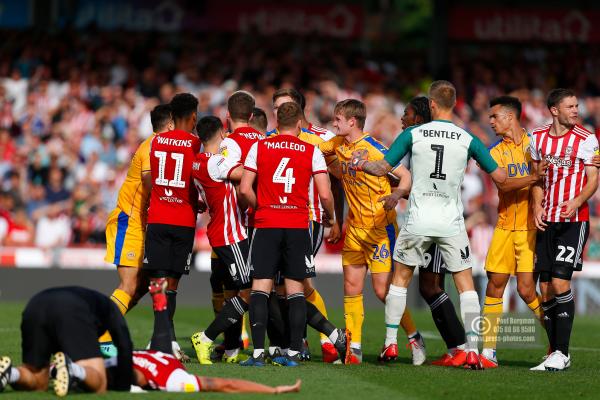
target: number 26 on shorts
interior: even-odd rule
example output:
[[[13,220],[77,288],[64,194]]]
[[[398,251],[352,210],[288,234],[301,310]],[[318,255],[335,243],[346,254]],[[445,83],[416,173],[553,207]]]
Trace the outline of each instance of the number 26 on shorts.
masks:
[[[372,257],[373,260],[385,259],[389,257],[390,253],[389,248],[388,250],[385,243],[380,246],[376,245],[372,245],[371,247],[373,247],[374,251]]]

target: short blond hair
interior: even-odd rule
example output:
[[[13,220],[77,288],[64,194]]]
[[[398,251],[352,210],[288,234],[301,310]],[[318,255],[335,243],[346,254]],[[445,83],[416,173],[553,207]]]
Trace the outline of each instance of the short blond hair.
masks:
[[[360,129],[364,129],[367,114],[366,107],[364,103],[356,99],[347,99],[337,103],[334,109],[334,115],[342,114],[346,119],[355,118],[357,125]]]

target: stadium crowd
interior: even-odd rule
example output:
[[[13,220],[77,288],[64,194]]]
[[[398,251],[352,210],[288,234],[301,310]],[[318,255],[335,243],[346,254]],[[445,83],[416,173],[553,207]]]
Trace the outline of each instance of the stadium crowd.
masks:
[[[154,36],[146,34],[72,34],[67,31],[59,34],[40,36],[25,32],[6,32],[0,55],[0,241],[3,246],[72,246],[102,244],[108,212],[115,206],[118,189],[126,174],[131,156],[141,141],[151,134],[149,112],[156,104],[169,102],[176,92],[193,92],[200,101],[200,116],[215,114],[225,120],[225,104],[229,95],[240,88],[255,94],[257,105],[267,111],[271,125],[274,121],[270,101],[272,93],[280,87],[296,87],[306,96],[308,120],[331,129],[332,108],[338,101],[351,97],[363,100],[369,109],[365,130],[388,145],[401,130],[401,117],[407,100],[425,91],[432,78],[426,72],[426,54],[404,54],[393,56],[361,50],[347,42],[323,39],[312,41],[289,37],[270,38],[266,41],[249,36]],[[465,47],[451,48],[448,77],[456,85],[459,98],[454,118],[456,123],[468,129],[489,145],[497,140],[488,122],[488,103],[491,98],[509,92],[523,102],[522,124],[529,130],[551,121],[544,99],[548,89],[559,85],[573,87],[580,96],[579,110],[583,125],[600,135],[600,77],[593,73],[600,68],[599,49],[529,47],[471,51]],[[493,231],[497,198],[495,186],[476,168],[471,167],[464,178],[463,199],[474,252],[483,259]],[[593,218],[586,258],[600,260],[600,196],[597,192],[590,202]],[[199,238],[197,246],[208,249],[208,242]],[[511,57],[501,57],[502,51],[510,52]],[[199,223],[206,225],[206,216]]]

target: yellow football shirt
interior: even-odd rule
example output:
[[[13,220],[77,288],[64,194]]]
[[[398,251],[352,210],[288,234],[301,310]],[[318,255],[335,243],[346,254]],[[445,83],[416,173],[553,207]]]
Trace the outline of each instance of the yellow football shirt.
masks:
[[[498,192],[499,197],[498,210],[498,219],[496,227],[505,230],[531,230],[535,229],[532,212],[529,205],[530,191],[529,186],[518,190],[507,192]],[[518,146],[510,138],[504,138],[490,147],[490,153],[499,166],[505,169],[509,178],[517,178],[524,177],[529,175],[532,163],[530,154],[528,150],[530,143],[530,137],[524,130],[521,142]]]
[[[353,152],[364,149],[368,160],[374,161],[383,159],[387,149],[384,145],[366,133],[362,137],[351,143],[346,143],[343,137],[338,136],[318,146],[325,155],[330,155],[334,152],[341,165],[342,182],[349,207],[348,218],[348,225],[359,228],[367,228],[376,227],[383,228],[396,221],[396,211],[386,211],[379,199],[391,193],[391,186],[387,177],[378,177],[347,169],[352,159]]]
[[[139,146],[134,155],[130,164],[126,178],[119,191],[117,202],[117,206],[131,218],[137,219],[138,221],[142,221],[142,202],[147,198],[148,194],[144,187],[142,180],[142,173],[150,170],[150,155],[151,143],[155,133],[143,142]]]

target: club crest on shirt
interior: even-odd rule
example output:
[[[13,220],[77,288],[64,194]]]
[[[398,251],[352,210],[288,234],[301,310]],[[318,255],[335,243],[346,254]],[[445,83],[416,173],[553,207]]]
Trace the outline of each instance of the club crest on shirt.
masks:
[[[565,149],[565,155],[567,156],[571,155],[573,151],[573,147],[571,146],[567,146]]]

